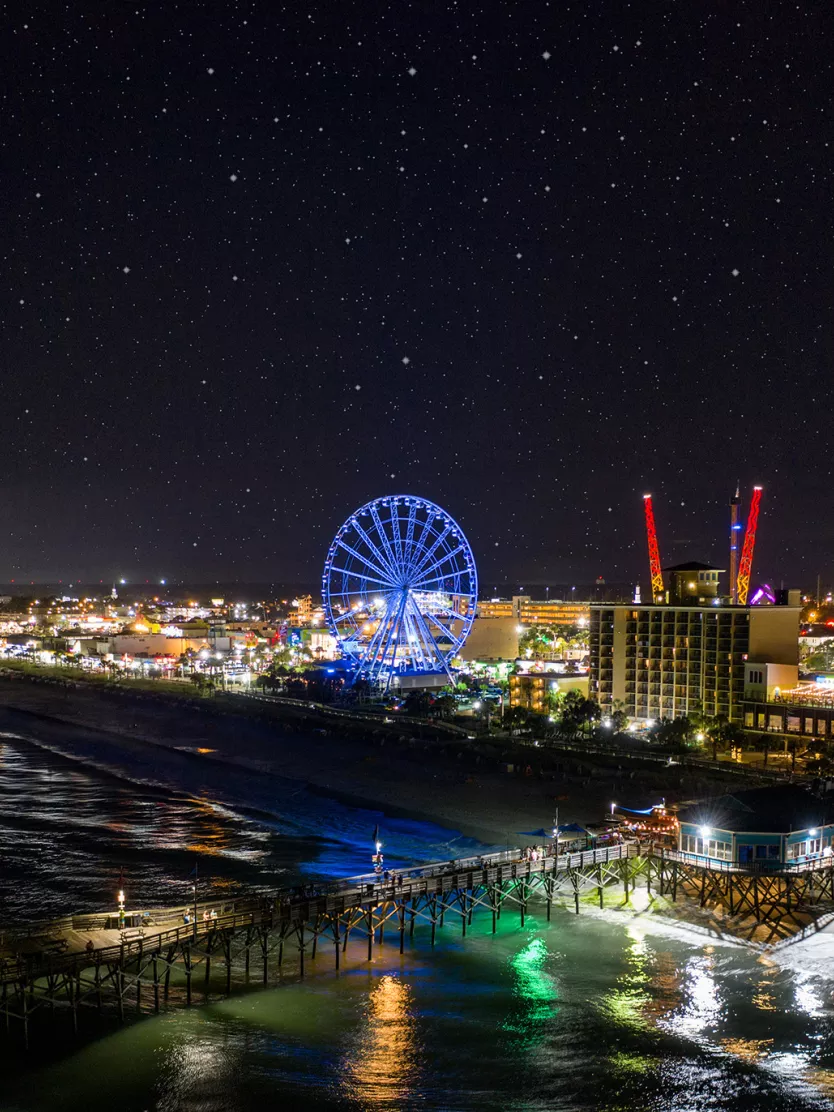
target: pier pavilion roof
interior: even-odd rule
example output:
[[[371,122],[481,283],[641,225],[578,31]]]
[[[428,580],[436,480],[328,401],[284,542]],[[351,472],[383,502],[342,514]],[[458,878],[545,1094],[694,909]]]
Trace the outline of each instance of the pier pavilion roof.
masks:
[[[681,809],[677,814],[678,822],[736,832],[785,833],[826,825],[834,820],[834,807],[831,802],[819,798],[806,789],[797,785],[784,784],[742,790],[702,800]]]

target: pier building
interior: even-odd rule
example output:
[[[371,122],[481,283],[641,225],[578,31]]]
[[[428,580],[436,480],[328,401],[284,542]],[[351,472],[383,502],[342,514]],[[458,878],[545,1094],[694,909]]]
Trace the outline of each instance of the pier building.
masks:
[[[784,784],[742,790],[698,802],[678,811],[678,849],[688,859],[702,863],[727,863],[770,871],[832,857],[834,838],[834,806],[798,785]]]

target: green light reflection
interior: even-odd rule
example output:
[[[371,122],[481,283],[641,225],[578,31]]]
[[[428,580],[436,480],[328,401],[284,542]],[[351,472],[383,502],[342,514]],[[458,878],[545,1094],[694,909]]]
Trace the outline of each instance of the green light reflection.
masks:
[[[544,970],[550,954],[542,938],[534,938],[508,962],[514,976],[513,997],[518,1007],[517,1014],[504,1022],[501,1027],[518,1035],[528,1044],[539,1042],[545,1035],[545,1022],[553,1019],[558,1012],[558,994],[554,978]]]
[[[617,980],[616,987],[603,996],[600,1007],[607,1015],[618,1023],[634,1030],[645,1030],[650,1026],[643,1013],[644,1008],[651,1003],[652,997],[646,990],[651,978],[650,963],[651,954],[643,933],[633,925],[628,925],[626,932],[631,940],[624,953],[628,966],[627,970]]]

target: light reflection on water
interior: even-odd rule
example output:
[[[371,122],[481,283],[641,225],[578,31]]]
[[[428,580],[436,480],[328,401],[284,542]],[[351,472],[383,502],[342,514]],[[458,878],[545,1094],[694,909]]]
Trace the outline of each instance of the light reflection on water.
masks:
[[[355,1045],[345,1056],[340,1072],[345,1095],[365,1107],[399,1107],[404,1100],[419,1088],[418,1047],[411,986],[395,974],[385,974],[368,995],[363,1020],[355,1036]]]
[[[286,985],[140,1021],[86,1047],[66,1046],[66,1058],[15,1083],[10,1091],[11,1107],[22,1112],[104,1112],[117,1105],[121,1111],[204,1112],[269,1107],[385,1110],[430,1109],[539,1112],[545,1109],[764,1112],[831,1108],[834,1034],[831,1016],[792,1010],[797,983],[788,975],[773,983],[779,1014],[760,1011],[752,1002],[759,965],[756,955],[741,948],[714,947],[656,934],[647,926],[556,912],[551,924],[528,918],[525,929],[503,917],[496,937],[477,917],[466,941],[445,930],[434,953],[418,930],[415,947],[400,958],[397,943],[378,949],[370,967],[358,940],[337,977],[327,954],[309,966],[309,979],[299,985],[288,968]],[[815,980],[814,995],[825,999],[831,986]],[[670,977],[670,962],[681,972]]]

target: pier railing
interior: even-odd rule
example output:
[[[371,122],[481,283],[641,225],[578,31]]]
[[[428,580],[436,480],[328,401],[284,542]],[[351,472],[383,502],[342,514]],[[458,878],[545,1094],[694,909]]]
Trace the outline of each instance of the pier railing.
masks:
[[[128,918],[134,925],[120,930],[118,943],[95,935],[113,935],[105,929],[114,912],[73,916],[7,930],[0,937],[5,956],[0,952],[0,982],[68,970],[92,964],[122,963],[132,957],[202,939],[216,932],[258,927],[262,924],[284,924],[309,921],[325,915],[343,914],[352,909],[365,909],[442,895],[459,889],[521,881],[612,864],[641,854],[641,848],[633,842],[570,853],[543,853],[537,856],[515,849],[382,873],[371,872],[326,883],[279,890],[266,898],[245,897],[239,900],[197,904],[195,922],[176,922],[194,911],[194,904],[129,912]],[[69,949],[69,938],[81,935],[93,941],[93,949]],[[213,910],[215,916],[201,919],[201,913]]]

